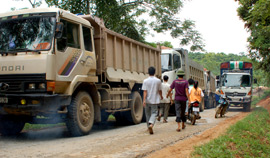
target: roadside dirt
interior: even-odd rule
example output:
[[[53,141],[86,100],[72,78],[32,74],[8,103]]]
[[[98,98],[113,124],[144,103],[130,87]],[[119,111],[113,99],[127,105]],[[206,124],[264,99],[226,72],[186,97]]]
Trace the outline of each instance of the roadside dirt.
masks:
[[[202,133],[201,134],[177,143],[168,147],[164,148],[161,150],[153,153],[147,156],[147,158],[165,158],[163,157],[169,158],[173,158],[177,157],[186,158],[190,157],[191,152],[193,151],[195,146],[198,146],[207,143],[212,140],[218,137],[226,132],[227,128],[234,124],[245,117],[250,113],[248,112],[243,112],[238,115],[230,118],[221,122],[215,127],[207,130]],[[270,96],[268,96],[268,97],[260,101],[257,105],[262,107],[268,110],[270,116]]]
[[[260,106],[268,110],[270,116],[270,96],[269,96],[259,102],[258,104],[257,102],[257,106]]]
[[[209,141],[214,139],[226,132],[227,128],[234,124],[248,115],[250,113],[245,113],[243,112],[238,115],[223,121],[213,128],[207,130],[202,133],[201,134],[177,143],[173,145],[151,154],[146,157],[149,158],[165,158],[163,157],[170,158],[176,158],[174,157],[182,158],[186,158],[190,157],[191,152],[193,151],[195,146],[198,146],[209,142]]]

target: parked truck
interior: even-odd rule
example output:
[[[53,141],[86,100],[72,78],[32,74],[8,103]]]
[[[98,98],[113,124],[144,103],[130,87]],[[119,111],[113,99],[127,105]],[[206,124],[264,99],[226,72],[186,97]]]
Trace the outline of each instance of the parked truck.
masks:
[[[200,111],[203,111],[205,107],[206,108],[210,108],[215,107],[215,77],[210,71],[206,70],[204,70],[204,67],[198,63],[188,58],[188,51],[184,49],[180,48],[176,48],[178,49],[162,49],[161,58],[161,60],[162,76],[167,75],[169,78],[168,83],[171,84],[177,77],[176,72],[182,69],[185,73],[184,79],[188,80],[190,78],[199,82],[199,86],[203,91],[205,95],[202,102],[200,109]],[[174,111],[174,109],[171,110]]]
[[[253,64],[249,62],[237,61],[230,61],[228,62],[224,62],[220,64],[220,84],[219,88],[221,94],[225,94],[229,98],[231,106],[239,106],[243,107],[244,111],[250,111],[252,96],[253,71],[252,65]],[[254,79],[255,84],[256,83],[256,79]]]
[[[94,122],[106,121],[109,115],[113,114],[117,121],[137,124],[141,122],[143,115],[143,107],[141,95],[141,89],[143,81],[148,75],[148,67],[153,66],[156,68],[156,75],[161,77],[161,71],[160,56],[161,52],[160,48],[154,48],[107,29],[101,19],[87,15],[77,16],[69,12],[59,9],[32,9],[16,11],[8,13],[4,13],[0,15],[0,122],[0,133],[3,135],[12,135],[20,133],[26,123],[37,124],[48,124],[65,122],[68,129],[72,136],[79,136],[89,134]]]

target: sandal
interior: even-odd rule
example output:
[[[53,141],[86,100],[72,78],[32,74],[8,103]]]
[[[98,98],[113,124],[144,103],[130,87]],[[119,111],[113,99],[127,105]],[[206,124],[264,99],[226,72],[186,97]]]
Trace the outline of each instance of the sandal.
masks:
[[[177,128],[176,131],[179,132],[182,130],[179,128]]]
[[[185,125],[181,127],[183,128],[181,129],[185,129],[186,125]]]
[[[153,128],[154,127],[150,126],[149,125],[148,130],[150,134],[155,134],[153,132]]]
[[[167,121],[165,120],[163,120],[163,123],[167,123]]]

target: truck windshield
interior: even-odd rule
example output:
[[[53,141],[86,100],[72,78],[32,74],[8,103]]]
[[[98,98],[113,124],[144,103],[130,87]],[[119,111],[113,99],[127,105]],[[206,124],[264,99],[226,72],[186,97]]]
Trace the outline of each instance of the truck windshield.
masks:
[[[171,54],[162,54],[161,56],[161,60],[162,72],[169,71],[173,70],[172,69],[172,61]]]
[[[231,87],[250,87],[251,85],[251,79],[250,75],[244,74],[225,74],[223,77],[222,82],[222,86]]]
[[[16,52],[33,51],[46,50],[50,49],[52,40],[54,33],[55,17],[34,16],[27,17],[17,18],[15,19],[7,17],[8,18],[1,18],[0,23],[0,51],[1,53]]]

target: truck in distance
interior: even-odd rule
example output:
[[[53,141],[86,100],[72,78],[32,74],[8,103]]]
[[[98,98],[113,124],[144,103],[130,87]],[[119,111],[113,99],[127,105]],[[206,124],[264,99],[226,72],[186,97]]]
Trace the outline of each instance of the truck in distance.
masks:
[[[162,76],[167,75],[169,78],[168,83],[170,84],[177,78],[176,74],[178,70],[183,70],[185,73],[184,79],[189,80],[187,79],[191,78],[199,82],[199,86],[203,91],[205,93],[205,97],[203,99],[200,109],[200,111],[203,111],[205,107],[206,108],[210,108],[215,107],[215,76],[209,71],[208,70],[204,71],[204,67],[198,63],[188,58],[188,51],[184,49],[180,48],[175,48],[177,49],[162,49],[161,58],[161,60]]]
[[[157,71],[156,74],[161,76],[160,56],[161,50],[144,44],[126,37],[110,30],[105,27],[103,21],[95,17],[88,15],[77,16],[67,11],[59,9],[45,8],[47,9],[29,9],[0,14],[0,118],[0,133],[3,135],[12,135],[20,133],[26,123],[37,124],[48,124],[65,122],[68,129],[72,136],[80,136],[88,134],[92,127],[94,122],[106,121],[109,115],[113,114],[118,122],[124,121],[133,124],[137,124],[141,122],[143,115],[143,108],[141,94],[141,88],[143,81],[148,75],[147,69],[151,66],[155,67]]]
[[[251,106],[252,94],[253,73],[252,63],[248,62],[238,61],[231,61],[227,62],[224,62],[220,64],[220,84],[219,88],[221,94],[225,94],[229,99],[230,104],[235,106],[239,106],[243,107],[244,111],[250,111]],[[254,79],[254,83],[257,83],[256,79]]]

